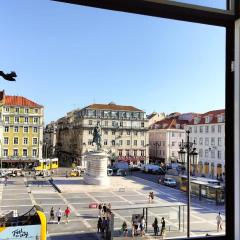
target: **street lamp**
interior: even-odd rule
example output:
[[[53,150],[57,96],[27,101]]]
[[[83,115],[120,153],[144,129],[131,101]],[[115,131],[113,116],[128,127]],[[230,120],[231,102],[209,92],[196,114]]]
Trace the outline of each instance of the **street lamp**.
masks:
[[[187,141],[185,142],[182,141],[179,145],[180,150],[179,151],[179,158],[181,163],[185,165],[186,163],[187,167],[187,193],[188,197],[187,202],[187,236],[189,239],[190,235],[190,180],[191,162],[189,161],[192,161],[193,165],[198,162],[197,161],[198,153],[197,153],[195,145],[196,145],[195,140],[194,142],[190,142],[189,140],[189,136],[190,132],[188,129],[186,132],[187,137]],[[187,161],[185,161],[185,154],[187,154]],[[194,175],[195,173],[195,166],[194,168]],[[191,160],[190,158],[191,156]]]

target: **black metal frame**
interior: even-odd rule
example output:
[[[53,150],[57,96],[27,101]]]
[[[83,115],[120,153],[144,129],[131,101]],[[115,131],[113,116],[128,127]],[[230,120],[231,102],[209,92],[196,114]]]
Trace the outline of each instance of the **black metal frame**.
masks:
[[[192,5],[183,4],[172,2],[172,3],[162,0],[52,0],[58,2],[62,2],[94,7],[125,12],[157,17],[179,20],[225,27],[226,31],[226,62],[225,66],[226,72],[226,76],[225,80],[226,86],[225,94],[226,98],[226,108],[225,113],[226,117],[225,124],[225,137],[226,141],[225,148],[227,153],[225,157],[226,188],[228,189],[228,194],[226,194],[226,204],[227,208],[226,215],[226,236],[221,236],[207,237],[207,239],[230,240],[234,239],[233,233],[235,228],[234,219],[234,139],[234,74],[231,69],[232,61],[234,61],[234,21],[240,17],[240,0],[234,0],[233,11],[227,11],[201,7],[197,7]],[[197,237],[193,239],[203,239],[203,237]],[[227,7],[229,10],[229,0]]]

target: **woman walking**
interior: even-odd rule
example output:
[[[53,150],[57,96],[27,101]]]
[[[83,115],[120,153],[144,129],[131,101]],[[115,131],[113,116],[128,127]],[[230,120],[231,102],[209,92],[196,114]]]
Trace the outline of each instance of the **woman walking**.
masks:
[[[54,221],[54,211],[53,206],[50,211],[50,221]]]
[[[67,208],[65,209],[66,223],[66,225],[69,221],[69,216],[71,212],[69,207],[67,205]]]
[[[59,225],[61,220],[62,214],[62,212],[60,208],[59,208],[57,212],[56,213],[57,218],[58,222]]]
[[[158,221],[156,217],[152,225],[154,229],[154,235],[157,236],[159,231]]]

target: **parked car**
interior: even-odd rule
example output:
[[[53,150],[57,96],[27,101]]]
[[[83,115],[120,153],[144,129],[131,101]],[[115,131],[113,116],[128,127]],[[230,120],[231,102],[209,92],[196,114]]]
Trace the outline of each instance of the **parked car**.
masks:
[[[165,178],[164,181],[164,185],[171,187],[176,187],[177,185],[177,183],[175,179],[171,178]]]
[[[127,171],[129,170],[123,169],[118,169],[116,173],[117,176],[127,176]]]

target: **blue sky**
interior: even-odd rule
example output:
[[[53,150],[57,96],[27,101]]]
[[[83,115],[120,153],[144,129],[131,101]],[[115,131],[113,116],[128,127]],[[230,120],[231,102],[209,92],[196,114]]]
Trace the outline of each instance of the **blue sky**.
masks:
[[[175,111],[182,112],[204,112],[214,109],[224,108],[225,96],[225,29],[211,26],[117,12],[42,0],[37,1],[27,0],[9,0],[0,2],[0,27],[2,32],[0,36],[0,69],[7,71],[15,70],[18,75],[17,82],[7,82],[1,81],[1,89],[5,89],[7,95],[22,95],[45,106],[45,123],[63,116],[74,108],[80,108],[93,103],[108,103],[112,101],[118,104],[135,106],[144,110],[148,113],[154,111],[170,113]]]

